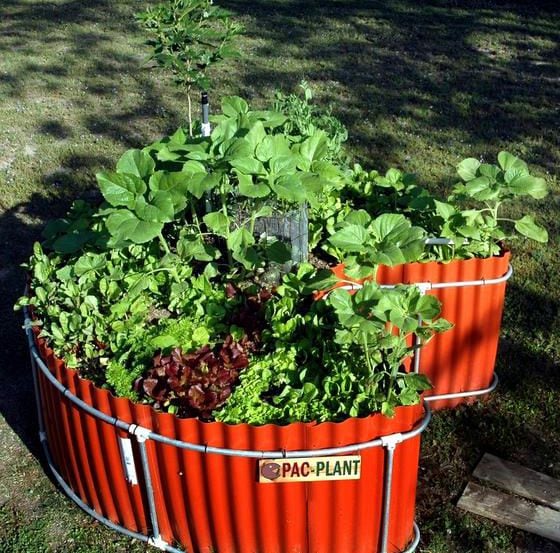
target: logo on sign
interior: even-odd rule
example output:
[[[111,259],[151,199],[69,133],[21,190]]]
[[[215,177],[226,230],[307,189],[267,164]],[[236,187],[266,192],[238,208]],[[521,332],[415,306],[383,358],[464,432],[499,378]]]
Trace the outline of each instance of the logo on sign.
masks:
[[[332,480],[347,480],[360,478],[361,464],[361,456],[344,456],[309,458],[283,459],[261,460],[259,464],[259,482],[264,483],[298,482]]]

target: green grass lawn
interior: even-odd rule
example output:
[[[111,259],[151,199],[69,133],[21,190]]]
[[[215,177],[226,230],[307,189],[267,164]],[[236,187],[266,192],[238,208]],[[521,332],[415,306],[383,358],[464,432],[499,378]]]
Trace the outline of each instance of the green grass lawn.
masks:
[[[241,94],[261,107],[270,103],[275,90],[293,91],[303,77],[312,85],[319,103],[329,107],[349,127],[349,151],[365,166],[382,170],[394,165],[417,174],[431,189],[448,190],[454,181],[454,165],[464,156],[492,158],[503,148],[527,160],[535,172],[547,178],[552,193],[546,201],[522,206],[546,224],[551,238],[549,245],[513,243],[515,275],[510,281],[498,364],[501,386],[488,402],[436,415],[424,439],[418,509],[422,538],[422,553],[501,553],[556,552],[560,549],[537,538],[457,511],[455,504],[482,452],[490,452],[560,479],[560,253],[559,233],[560,201],[558,181],[560,110],[560,7],[556,2],[483,0],[371,1],[221,0],[247,27],[241,42],[242,58],[219,69],[210,100],[217,103],[223,94]],[[0,333],[0,553],[144,551],[146,546],[121,538],[92,521],[60,493],[46,475],[37,443],[28,359],[19,315],[12,314],[12,305],[23,288],[23,263],[47,218],[62,214],[74,198],[91,194],[96,170],[111,167],[126,148],[140,146],[176,128],[186,117],[186,100],[161,73],[149,68],[142,35],[132,17],[145,3],[128,0],[2,0],[0,9]]]

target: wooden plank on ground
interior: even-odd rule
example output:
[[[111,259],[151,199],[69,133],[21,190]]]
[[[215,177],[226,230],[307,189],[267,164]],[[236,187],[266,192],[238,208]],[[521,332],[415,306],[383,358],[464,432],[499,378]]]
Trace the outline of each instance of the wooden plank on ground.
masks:
[[[560,512],[550,508],[535,504],[515,496],[481,486],[470,481],[458,503],[459,508],[510,526],[533,533],[560,543]]]
[[[486,453],[472,474],[477,478],[486,481],[511,493],[527,498],[554,509],[560,510],[560,480],[556,479],[514,463],[506,461]]]

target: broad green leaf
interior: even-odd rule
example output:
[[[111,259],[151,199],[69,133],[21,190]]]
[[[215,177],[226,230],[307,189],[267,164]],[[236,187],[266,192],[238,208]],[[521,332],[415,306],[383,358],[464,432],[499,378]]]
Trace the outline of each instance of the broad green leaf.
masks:
[[[103,172],[96,175],[100,189],[106,201],[111,205],[117,207],[124,206],[130,209],[134,207],[137,197],[144,194],[147,190],[147,186],[142,179],[135,175]]]
[[[505,151],[501,151],[498,155],[498,161],[501,168],[505,171],[507,171],[513,168],[517,169],[521,169],[527,171],[527,164],[523,161],[515,156]]]
[[[205,243],[197,234],[196,236],[189,236],[181,238],[177,243],[177,251],[180,257],[184,259],[195,259],[199,261],[211,262],[219,258],[220,255],[218,250],[209,244]]]
[[[257,117],[263,124],[265,128],[274,128],[278,127],[282,125],[287,121],[287,117],[281,113],[274,111],[253,111],[252,113],[254,117]]]
[[[227,240],[229,249],[233,251],[237,250],[241,250],[247,248],[255,243],[255,239],[251,233],[246,228],[242,227],[232,232],[229,236]]]
[[[432,386],[428,379],[425,375],[414,373],[409,373],[404,376],[405,382],[406,380],[406,385],[417,390],[428,390],[432,388]]]
[[[234,96],[228,96],[223,98],[221,105],[222,111],[226,116],[234,118],[241,114],[245,114],[249,111],[249,107],[246,101],[240,97]]]
[[[154,338],[150,341],[150,346],[156,350],[165,350],[174,347],[178,345],[177,338],[171,335],[161,335]]]
[[[403,214],[386,213],[388,214],[382,214],[372,221],[370,228],[375,237],[380,241],[390,237],[395,240],[401,241],[404,236],[404,234],[412,228],[409,222]]]
[[[134,175],[142,179],[149,177],[154,171],[155,167],[155,163],[149,154],[141,150],[135,149],[126,151],[119,160],[116,167],[118,173],[125,173]]]
[[[350,315],[354,315],[354,310],[350,293],[346,290],[340,289],[342,288],[338,288],[331,291],[327,297],[327,301],[335,310],[339,314]]]
[[[529,238],[542,243],[546,243],[548,240],[548,234],[546,230],[535,223],[535,222],[531,216],[526,215],[521,219],[515,222],[515,229],[521,234]]]
[[[536,199],[540,199],[545,198],[548,192],[545,179],[528,175],[524,176],[519,176],[515,178],[509,183],[509,187],[515,195],[529,195]]]
[[[163,227],[163,223],[142,221],[135,216],[131,211],[125,210],[117,210],[106,219],[106,226],[110,233],[117,242],[126,241],[134,242],[138,244],[147,242],[159,235]]]
[[[183,165],[181,172],[183,173],[190,174],[205,173],[206,169],[204,165],[199,161],[195,160],[187,160]]]
[[[158,160],[163,162],[168,161],[175,161],[181,158],[183,156],[179,153],[170,151],[170,150],[166,145],[157,151],[156,156]]]
[[[321,130],[316,130],[313,135],[304,141],[300,146],[300,154],[306,159],[311,162],[315,160],[322,159],[326,155],[328,148],[328,139],[326,133]]]
[[[93,233],[90,231],[78,231],[63,235],[62,235],[53,242],[52,247],[56,252],[64,254],[74,253],[82,249],[83,246],[93,237]]]
[[[220,175],[215,173],[210,174],[204,173],[194,173],[188,178],[187,188],[189,192],[198,199],[201,199],[204,194],[219,185],[220,181]]]
[[[262,122],[257,121],[252,127],[249,131],[243,138],[250,144],[251,148],[251,154],[254,154],[257,146],[264,140],[267,135]]]
[[[230,164],[241,172],[245,174],[266,175],[266,171],[263,164],[258,160],[249,156],[244,158],[239,158],[231,160]]]
[[[106,262],[105,258],[101,255],[89,254],[85,254],[80,257],[76,262],[74,266],[74,271],[77,276],[80,276],[87,273],[91,271],[98,271],[102,269],[106,266]]]
[[[141,220],[151,222],[149,221],[164,223],[173,221],[175,210],[171,194],[168,191],[160,190],[153,193],[149,203],[142,197],[137,198],[134,210],[136,214]]]
[[[269,161],[273,156],[277,154],[275,150],[275,141],[273,136],[267,136],[256,146],[255,153],[257,159],[263,162]]]
[[[270,159],[269,165],[271,173],[278,175],[289,175],[295,172],[297,165],[297,161],[295,157],[291,155],[287,156],[275,156]]]
[[[468,194],[472,196],[481,192],[487,190],[490,185],[490,181],[488,177],[480,176],[482,177],[475,178],[471,180],[466,184],[465,188]]]
[[[255,198],[264,197],[268,196],[271,192],[270,188],[265,184],[262,183],[258,184],[254,183],[252,175],[248,175],[235,171],[237,176],[239,185],[238,188],[239,194],[246,197]]]
[[[151,176],[149,183],[149,187],[153,192],[164,191],[168,193],[173,203],[175,214],[185,209],[187,202],[188,183],[189,175],[182,172],[174,172],[170,173],[163,171],[158,171]],[[197,162],[188,162],[191,163],[199,163]]]
[[[266,246],[265,253],[267,259],[271,262],[279,264],[283,264],[288,262],[292,259],[291,255],[291,251],[289,247],[283,242],[279,240],[276,240],[270,244]]]
[[[245,138],[239,138],[233,140],[229,145],[224,152],[224,158],[229,159],[235,159],[239,158],[252,157],[255,151],[255,147]]]
[[[371,216],[365,210],[362,209],[358,210],[353,210],[348,214],[344,220],[344,224],[353,224],[365,227],[371,222]]]
[[[203,220],[207,227],[213,232],[219,235],[226,236],[229,230],[230,224],[229,219],[223,212],[219,211],[206,214],[203,218]]]
[[[456,214],[456,210],[453,205],[435,200],[434,202],[436,207],[436,211],[438,215],[439,215],[446,221]]]
[[[369,236],[366,230],[361,225],[349,225],[334,233],[328,240],[334,247],[351,252],[359,252],[363,251],[365,242],[368,240]]]
[[[271,186],[278,199],[296,203],[303,203],[307,198],[306,190],[302,185],[301,181],[298,175],[291,175],[287,176],[283,176],[277,179]]]
[[[439,300],[434,296],[428,295],[424,295],[419,298],[416,307],[416,312],[425,320],[429,320],[433,319],[438,316],[441,310],[441,306]]]
[[[469,181],[477,177],[477,172],[481,164],[477,159],[473,158],[467,158],[459,163],[457,167],[457,172],[461,178],[465,181]]]
[[[169,143],[175,145],[184,145],[187,140],[187,135],[182,128],[178,128],[176,132],[172,134],[169,138]]]
[[[480,164],[479,171],[482,176],[487,177],[490,181],[492,183],[496,182],[497,178],[500,173],[500,169],[496,166],[491,164]]]

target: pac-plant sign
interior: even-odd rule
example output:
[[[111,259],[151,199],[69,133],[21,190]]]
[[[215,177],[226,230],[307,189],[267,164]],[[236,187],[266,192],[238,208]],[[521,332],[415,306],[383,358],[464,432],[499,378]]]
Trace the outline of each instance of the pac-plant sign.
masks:
[[[358,454],[350,456],[338,456],[309,458],[277,459],[267,459],[259,461],[259,483],[265,483],[303,482],[335,480],[354,480],[360,478],[361,470],[361,458]]]

